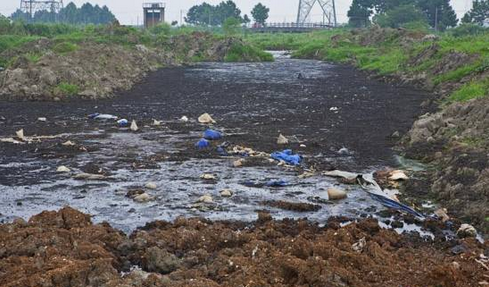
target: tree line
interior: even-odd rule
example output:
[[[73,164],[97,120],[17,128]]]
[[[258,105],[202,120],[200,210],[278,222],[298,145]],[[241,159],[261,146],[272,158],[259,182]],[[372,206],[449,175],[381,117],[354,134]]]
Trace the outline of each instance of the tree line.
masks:
[[[216,5],[212,5],[205,2],[199,5],[196,5],[190,8],[185,18],[185,22],[192,25],[207,26],[223,26],[228,19],[235,19],[234,22],[237,21],[242,24],[247,24],[251,22],[251,20],[247,14],[241,16],[241,11],[232,0],[224,1]],[[269,16],[270,9],[259,2],[251,12],[254,22],[264,25]]]
[[[75,25],[100,24],[108,24],[116,21],[116,18],[107,6],[93,5],[89,3],[85,3],[79,8],[72,2],[58,12],[46,10],[36,11],[34,15],[31,17],[30,13],[26,13],[20,10],[18,10],[12,14],[10,18],[15,21],[18,20],[28,23],[62,23]]]
[[[448,28],[457,26],[458,21],[456,13],[450,3],[450,0],[353,0],[348,13],[350,27],[365,27],[371,24],[372,22],[381,26],[396,28],[411,25],[428,26],[437,30],[444,30]],[[467,13],[461,21],[465,23],[473,23],[481,25],[489,18],[489,0],[475,0],[472,10]]]

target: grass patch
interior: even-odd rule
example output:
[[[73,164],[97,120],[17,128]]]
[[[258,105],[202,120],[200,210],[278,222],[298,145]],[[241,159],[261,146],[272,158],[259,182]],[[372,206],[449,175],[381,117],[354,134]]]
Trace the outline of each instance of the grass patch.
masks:
[[[75,96],[79,94],[80,89],[78,85],[72,84],[65,82],[61,82],[55,89],[55,94],[60,94],[66,96]]]
[[[229,50],[225,56],[224,60],[227,62],[237,62],[260,61],[266,61],[270,62],[274,60],[273,56],[269,53],[263,51],[251,45],[247,44],[238,43],[234,43]]]
[[[485,80],[471,82],[464,85],[458,90],[451,95],[448,100],[450,102],[463,102],[468,101],[472,99],[481,98],[489,95],[489,79],[483,79]]]
[[[78,48],[79,47],[75,44],[68,42],[62,42],[57,44],[53,47],[53,51],[59,54],[65,54],[73,52],[77,50]]]

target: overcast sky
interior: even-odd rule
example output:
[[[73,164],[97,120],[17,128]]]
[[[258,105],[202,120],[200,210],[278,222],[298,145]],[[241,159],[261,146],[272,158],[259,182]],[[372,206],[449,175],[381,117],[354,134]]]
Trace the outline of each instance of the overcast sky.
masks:
[[[234,0],[242,11],[243,14],[249,14],[251,10],[256,3],[260,2],[271,8],[269,22],[294,22],[296,18],[299,0]],[[87,1],[93,4],[106,5],[111,9],[122,24],[136,24],[138,20],[142,23],[142,2],[152,2],[152,1],[124,0],[74,0],[73,2],[79,6]],[[185,15],[187,10],[192,6],[204,2],[197,0],[166,0],[167,9],[166,18],[168,22],[175,20],[179,22],[181,13]],[[336,0],[338,20],[341,23],[347,22],[347,12],[352,0]],[[4,15],[9,15],[19,7],[20,0],[0,0],[0,13]],[[453,6],[460,18],[471,6],[472,0],[451,0]],[[320,21],[321,17],[320,9],[317,4],[312,13],[312,21]],[[206,3],[217,4],[223,0],[207,0]],[[65,5],[71,1],[64,0]],[[161,1],[153,1],[156,2],[163,2]]]

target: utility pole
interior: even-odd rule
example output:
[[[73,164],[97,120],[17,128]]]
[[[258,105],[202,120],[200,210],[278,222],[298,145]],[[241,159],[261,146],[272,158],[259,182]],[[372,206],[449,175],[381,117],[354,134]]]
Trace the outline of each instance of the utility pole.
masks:
[[[435,31],[438,31],[438,7],[435,7],[435,23],[434,27]]]

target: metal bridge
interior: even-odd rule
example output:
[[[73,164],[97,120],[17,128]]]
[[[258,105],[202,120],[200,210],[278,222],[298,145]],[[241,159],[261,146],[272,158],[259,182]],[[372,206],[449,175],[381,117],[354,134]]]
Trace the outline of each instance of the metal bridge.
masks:
[[[314,30],[329,29],[333,28],[337,26],[337,21],[335,0],[299,0],[299,4],[297,16],[297,21],[294,23],[268,23],[265,25],[254,25],[251,29],[253,32],[264,33],[268,32],[273,33],[279,32],[286,33],[300,33],[314,31]],[[310,20],[311,12],[316,4],[320,6],[323,16],[323,23],[311,23]]]

